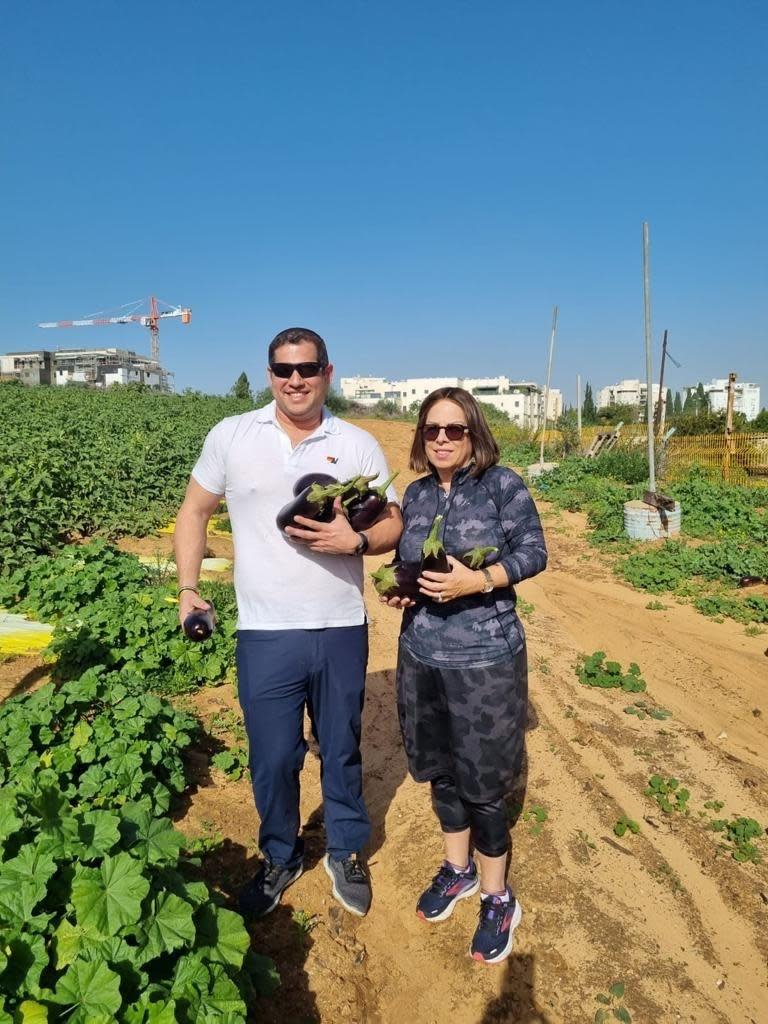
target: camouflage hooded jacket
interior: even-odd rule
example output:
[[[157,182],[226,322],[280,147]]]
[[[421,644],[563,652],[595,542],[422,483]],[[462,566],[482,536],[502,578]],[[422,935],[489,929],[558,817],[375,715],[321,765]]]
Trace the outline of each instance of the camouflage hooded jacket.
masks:
[[[501,661],[520,651],[525,643],[524,629],[517,615],[514,584],[544,571],[548,559],[542,527],[533,499],[519,475],[505,467],[493,466],[475,478],[467,467],[455,473],[450,491],[447,495],[433,473],[412,482],[406,490],[402,505],[404,527],[397,556],[406,561],[420,561],[421,549],[436,515],[443,514],[443,543],[448,554],[458,559],[474,547],[497,547],[499,552],[486,558],[486,566],[498,561],[506,569],[510,586],[440,604],[426,598],[404,612],[400,641],[419,660],[434,666],[476,666]]]

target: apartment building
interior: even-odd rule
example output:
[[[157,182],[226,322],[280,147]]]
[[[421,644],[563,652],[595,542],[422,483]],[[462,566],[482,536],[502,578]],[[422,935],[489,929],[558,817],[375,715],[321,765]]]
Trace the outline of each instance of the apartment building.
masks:
[[[394,380],[378,377],[358,377],[341,377],[340,386],[342,396],[361,405],[373,405],[382,400],[396,402],[404,410],[409,408],[414,402],[419,403],[434,390],[443,387],[463,387],[479,400],[506,412],[511,421],[522,427],[535,429],[543,421],[544,389],[533,381],[514,381],[505,376],[472,378],[455,376],[451,377],[413,378]],[[554,421],[562,414],[562,393],[557,389],[550,389],[547,420]]]
[[[72,382],[98,388],[108,387],[113,384],[141,383],[162,391],[171,391],[173,374],[147,357],[128,350],[116,348],[76,348],[78,349],[35,350],[8,353],[0,356],[0,379],[17,379],[28,385],[47,385],[62,386]]]
[[[748,421],[754,420],[760,412],[760,386],[753,383],[736,381],[734,387],[734,412],[743,413]],[[703,389],[708,398],[710,410],[714,412],[727,411],[728,379],[714,379],[707,383],[703,384]],[[689,386],[684,389],[685,394],[696,391],[698,386]]]
[[[618,383],[601,388],[598,393],[597,408],[605,408],[616,405],[645,406],[647,399],[647,382],[637,379],[626,379]],[[659,385],[654,383],[652,387],[652,396],[654,404],[658,401],[659,391]],[[663,397],[666,402],[667,387],[663,391]]]

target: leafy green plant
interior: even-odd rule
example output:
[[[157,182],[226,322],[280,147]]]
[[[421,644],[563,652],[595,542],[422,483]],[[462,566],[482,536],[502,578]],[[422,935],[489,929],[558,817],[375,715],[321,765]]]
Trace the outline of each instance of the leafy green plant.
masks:
[[[636,821],[629,818],[625,815],[622,815],[613,826],[613,830],[616,836],[620,838],[624,836],[628,830],[631,834],[638,834],[640,830],[640,826]]]
[[[210,639],[202,643],[192,643],[180,632],[175,597],[168,588],[148,587],[132,591],[111,593],[81,609],[79,613],[63,617],[56,625],[50,651],[57,656],[56,675],[64,679],[76,677],[94,664],[141,674],[149,687],[165,693],[182,693],[202,684],[216,684],[233,671],[236,615],[233,588],[228,584],[213,583],[206,585],[205,596],[213,599],[217,610],[217,627]]]
[[[679,813],[689,815],[688,802],[690,798],[690,793],[688,789],[680,786],[679,781],[673,777],[665,779],[661,775],[655,774],[650,778],[645,794],[655,800],[661,810],[666,814]]]
[[[761,854],[753,840],[765,838],[765,829],[755,819],[735,816],[731,820],[719,819],[711,822],[710,827],[715,831],[723,834],[726,841],[732,845],[731,855],[733,859],[741,863],[748,862],[757,863],[761,862]]]
[[[619,662],[613,661],[605,661],[606,656],[604,651],[597,651],[590,655],[580,655],[576,667],[577,675],[582,685],[601,688],[620,688],[626,692],[645,692],[646,684],[640,674],[639,666],[633,662],[629,666],[625,674]]]
[[[657,600],[655,600],[647,603],[644,607],[648,610],[660,611],[667,610],[668,606]]]
[[[624,708],[624,713],[635,716],[640,720],[648,718],[656,720],[665,720],[671,717],[671,712],[664,708],[654,706],[643,700],[639,700]]]
[[[624,1024],[631,1024],[631,1015],[624,1005],[623,1000],[625,993],[625,984],[617,981],[612,984],[607,994],[600,993],[595,998],[598,1003],[602,1004],[595,1013],[594,1024],[603,1024],[612,1018]]]
[[[694,600],[694,605],[701,613],[714,618],[722,618],[729,617],[741,623],[768,623],[768,598],[761,595],[751,595],[742,600],[725,594],[715,594],[699,597]],[[747,635],[756,635],[761,631],[757,628],[757,633]]]
[[[530,602],[518,596],[516,603],[516,610],[518,614],[525,618],[530,618],[535,610],[535,606]]]
[[[239,746],[219,752],[211,758],[211,765],[225,774],[229,780],[240,780],[248,771],[248,752],[246,747]]]
[[[548,812],[542,805],[534,805],[522,814],[522,819],[531,823],[530,835],[538,835],[542,832],[543,824],[548,820]]]

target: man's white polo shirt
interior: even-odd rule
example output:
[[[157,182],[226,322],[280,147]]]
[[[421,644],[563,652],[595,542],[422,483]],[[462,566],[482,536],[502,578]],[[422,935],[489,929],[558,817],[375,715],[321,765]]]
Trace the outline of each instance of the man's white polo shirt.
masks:
[[[235,556],[235,585],[239,615],[237,628],[246,630],[312,628],[360,625],[366,621],[363,599],[363,559],[355,556],[318,554],[289,539],[275,524],[277,512],[293,498],[293,484],[307,472],[326,472],[342,481],[359,474],[377,475],[380,484],[390,475],[384,455],[377,441],[364,430],[336,418],[324,407],[322,422],[315,432],[294,447],[276,418],[274,401],[265,408],[222,420],[209,433],[191,476],[207,491],[225,496],[231,521]],[[399,501],[392,485],[386,493],[390,501]]]

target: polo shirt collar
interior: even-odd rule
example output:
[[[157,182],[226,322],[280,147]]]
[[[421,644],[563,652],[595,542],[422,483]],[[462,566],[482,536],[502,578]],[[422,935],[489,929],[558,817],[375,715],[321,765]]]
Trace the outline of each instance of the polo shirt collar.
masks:
[[[335,434],[339,434],[339,423],[337,417],[333,415],[327,407],[323,405],[322,414],[322,419],[319,426],[311,436],[317,436]],[[279,425],[276,416],[276,401],[274,400],[260,409],[256,410],[255,418],[257,422],[271,423],[277,426]]]

